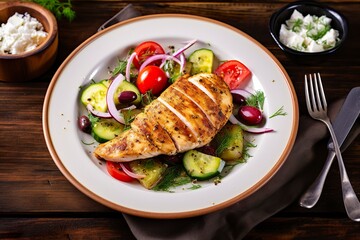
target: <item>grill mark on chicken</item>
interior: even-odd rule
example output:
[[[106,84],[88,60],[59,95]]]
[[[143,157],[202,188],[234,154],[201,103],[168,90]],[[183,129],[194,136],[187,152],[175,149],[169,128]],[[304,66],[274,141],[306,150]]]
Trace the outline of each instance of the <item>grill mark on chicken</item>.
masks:
[[[195,104],[185,95],[178,91],[174,87],[171,90],[161,95],[160,101],[179,117],[192,131],[197,138],[200,146],[202,146],[207,143],[211,140],[211,136],[215,135],[216,130],[211,123],[207,117],[199,107]]]
[[[146,136],[150,143],[156,146],[163,154],[167,154],[171,155],[176,153],[177,149],[174,143],[169,135],[159,124],[151,115],[143,113],[139,113],[131,124],[131,128],[141,133]]]
[[[178,152],[182,152],[197,147],[197,139],[192,132],[185,124],[180,118],[171,111],[162,103],[157,99],[150,104],[144,112],[148,115],[154,117],[159,124],[169,134],[173,141],[176,147]]]
[[[199,88],[200,89],[210,97],[214,102],[218,103],[220,107],[223,114],[228,118],[229,118],[232,112],[233,105],[232,104],[232,96],[230,92],[231,91],[226,91],[222,90],[224,89],[223,81],[217,77],[216,78],[212,78],[207,74],[199,74],[189,78],[189,81]],[[227,85],[225,89],[228,89]]]
[[[223,122],[225,121],[226,123],[226,116],[222,113],[220,108],[219,105],[214,102],[209,96],[205,95],[204,95],[203,91],[202,91],[192,83],[188,81],[187,82],[183,81],[178,81],[171,86],[169,86],[180,92],[188,98],[195,104],[200,108],[207,117],[211,123],[213,127],[217,129],[221,128]]]

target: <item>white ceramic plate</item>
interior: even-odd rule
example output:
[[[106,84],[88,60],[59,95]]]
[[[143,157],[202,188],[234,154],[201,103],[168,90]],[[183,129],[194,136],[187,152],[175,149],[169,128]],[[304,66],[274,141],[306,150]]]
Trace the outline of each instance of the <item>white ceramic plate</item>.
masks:
[[[296,95],[289,77],[285,70],[272,54],[258,42],[239,30],[223,23],[209,19],[195,16],[167,14],[146,16],[122,22],[94,35],[78,47],[64,62],[53,77],[45,98],[43,113],[43,126],[47,146],[57,166],[69,181],[85,194],[104,205],[123,212],[139,216],[157,218],[179,218],[200,215],[221,209],[245,198],[255,192],[274,175],[286,159],[294,143],[298,125],[298,109]],[[202,188],[195,190],[181,189],[173,193],[146,190],[137,183],[124,183],[113,179],[92,155],[93,145],[83,144],[93,141],[91,137],[79,131],[77,125],[77,119],[84,109],[79,100],[80,87],[93,79],[98,81],[108,76],[108,69],[113,67],[118,58],[124,58],[130,48],[146,40],[154,40],[165,46],[174,46],[178,48],[191,39],[197,39],[198,43],[186,52],[202,47],[210,47],[220,60],[238,59],[250,68],[253,74],[251,82],[245,87],[250,90],[263,90],[266,97],[264,112],[268,117],[282,107],[287,115],[268,119],[265,126],[275,129],[275,132],[254,136],[256,147],[250,151],[251,157],[246,164],[238,165],[216,186],[211,182],[202,183]]]

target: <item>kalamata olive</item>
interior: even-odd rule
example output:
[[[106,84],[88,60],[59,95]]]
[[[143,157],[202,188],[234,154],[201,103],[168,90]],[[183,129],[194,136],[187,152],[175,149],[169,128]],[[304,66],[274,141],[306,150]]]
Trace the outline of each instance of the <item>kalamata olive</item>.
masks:
[[[118,97],[119,102],[124,103],[130,103],[137,99],[137,96],[135,92],[131,91],[124,91],[120,93]]]
[[[167,155],[165,156],[164,154],[164,160],[172,164],[180,163],[182,161],[183,155],[184,154],[178,154],[174,155],[171,155],[167,156]]]
[[[214,147],[207,145],[204,146],[198,149],[201,152],[208,155],[216,156],[216,151]]]
[[[248,125],[255,125],[259,124],[262,120],[263,116],[261,111],[257,108],[252,106],[243,106],[239,108],[238,115],[239,120],[244,123]]]
[[[239,94],[236,94],[232,93],[233,101],[233,103],[238,105],[241,106],[245,104],[246,102],[246,98],[243,96]]]
[[[90,133],[91,129],[91,123],[88,117],[84,115],[83,115],[78,118],[78,126],[80,130],[86,133]]]

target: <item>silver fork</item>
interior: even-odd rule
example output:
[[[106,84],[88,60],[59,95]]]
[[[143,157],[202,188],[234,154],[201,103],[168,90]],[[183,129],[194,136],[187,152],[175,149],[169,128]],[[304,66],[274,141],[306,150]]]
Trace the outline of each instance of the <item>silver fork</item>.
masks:
[[[348,177],[344,164],[337,140],[331,123],[329,118],[327,114],[327,104],[321,80],[320,74],[318,73],[313,75],[314,77],[314,81],[311,75],[309,75],[309,84],[306,74],[305,77],[305,93],[307,108],[309,113],[311,117],[317,120],[324,122],[328,128],[334,145],[334,148],[338,161],[339,168],[341,180],[342,192],[344,204],[347,214],[351,220],[356,221],[360,221],[360,203],[353,189]]]

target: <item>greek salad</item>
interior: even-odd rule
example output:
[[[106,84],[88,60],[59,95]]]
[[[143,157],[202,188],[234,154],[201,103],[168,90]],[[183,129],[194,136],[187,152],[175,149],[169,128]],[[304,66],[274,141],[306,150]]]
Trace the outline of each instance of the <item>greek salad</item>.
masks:
[[[145,106],[149,104],[155,99],[170,85],[181,77],[198,74],[203,72],[214,73],[222,78],[228,84],[233,97],[234,109],[228,123],[220,131],[210,143],[203,147],[171,156],[164,155],[144,160],[137,160],[127,163],[121,163],[106,161],[106,167],[109,174],[120,181],[126,182],[137,181],[147,189],[159,191],[171,191],[172,188],[190,183],[192,190],[202,186],[197,182],[210,179],[216,184],[220,183],[223,176],[234,166],[247,161],[247,149],[256,145],[246,140],[243,135],[266,133],[274,130],[262,127],[264,120],[263,107],[265,99],[264,93],[260,91],[252,92],[239,88],[245,83],[251,80],[251,72],[246,65],[235,59],[227,60],[218,59],[210,47],[197,49],[193,51],[188,51],[197,41],[193,40],[185,43],[182,48],[176,49],[172,46],[162,46],[154,41],[146,41],[129,50],[126,58],[118,61],[117,66],[111,70],[108,78],[93,82],[81,87],[80,102],[87,110],[88,114],[79,116],[78,121],[78,126],[81,131],[92,136],[97,143],[103,143],[116,137],[122,132],[127,130],[138,113],[142,112]],[[281,108],[275,115],[287,115]]]

